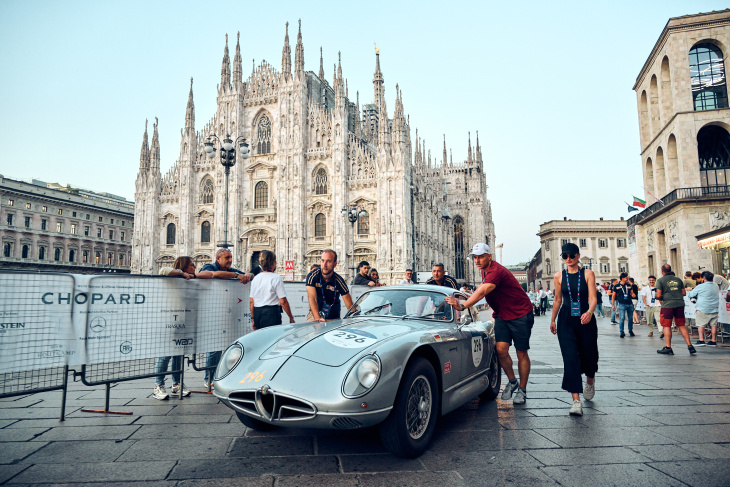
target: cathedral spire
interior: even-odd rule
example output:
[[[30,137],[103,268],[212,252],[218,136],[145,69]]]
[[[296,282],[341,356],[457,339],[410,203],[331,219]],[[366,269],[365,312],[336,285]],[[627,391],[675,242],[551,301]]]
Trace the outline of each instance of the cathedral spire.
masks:
[[[193,79],[191,76],[191,82],[188,101],[186,111],[185,127],[185,131],[192,130],[194,131],[195,121],[195,114],[193,96]]]
[[[374,103],[379,107],[377,108],[382,109],[382,105],[384,96],[384,90],[383,86],[384,82],[383,75],[381,71],[379,59],[379,47],[376,46],[376,66],[374,75],[373,79],[374,91]],[[385,120],[384,117],[384,113],[379,114],[381,120]]]
[[[450,159],[450,163],[452,167],[453,165],[453,155],[451,149],[449,151]]]
[[[232,82],[234,90],[240,86],[242,82],[242,61],[240,47],[240,30],[237,34],[237,38],[236,51],[234,58],[233,67],[233,75]]]
[[[160,162],[160,149],[158,131],[158,119],[159,118],[155,117],[155,122],[153,126],[153,136],[151,146],[150,162],[150,166],[159,170]]]
[[[299,81],[304,81],[304,59],[302,38],[301,29],[301,19],[299,19],[299,29],[297,39],[297,44],[295,50],[295,66],[296,76]]]
[[[447,152],[446,145],[445,134],[444,134],[443,153],[442,158],[443,156],[443,164],[446,165],[447,165],[448,160],[447,159]]]
[[[337,77],[341,79],[342,77],[341,57],[341,51],[338,51],[338,58],[337,73]]]
[[[355,126],[355,134],[358,139],[363,137],[362,131],[361,118],[361,113],[359,99],[359,89],[356,93],[356,103]]]
[[[473,160],[472,152],[472,148],[470,136],[470,131],[468,134],[468,155],[467,162],[472,162]]]
[[[481,148],[479,142],[478,131],[475,133],[477,134],[476,145],[476,161],[478,162],[482,162],[482,157]]]
[[[324,75],[323,62],[323,58],[322,45],[320,48],[320,62],[319,73],[319,77],[321,81],[324,81]]]
[[[286,31],[284,45],[282,52],[282,76],[284,81],[288,81],[291,77],[291,51],[289,43],[288,27],[289,23],[286,21]]]
[[[228,46],[228,36],[226,33],[225,37],[226,41],[225,44],[224,55],[222,63],[221,76],[221,90],[226,91],[230,88],[231,75],[230,68],[230,62]]]
[[[148,133],[147,129],[148,123],[148,119],[145,122],[145,129],[143,137],[143,141],[140,156],[140,169],[144,169],[149,167],[150,163],[150,152],[148,140]]]

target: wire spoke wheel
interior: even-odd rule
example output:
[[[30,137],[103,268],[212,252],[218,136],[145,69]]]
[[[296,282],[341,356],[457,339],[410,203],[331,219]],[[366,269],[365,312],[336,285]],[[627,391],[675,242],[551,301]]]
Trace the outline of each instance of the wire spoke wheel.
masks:
[[[429,423],[432,409],[432,391],[428,380],[422,375],[417,377],[410,387],[408,399],[406,419],[408,434],[414,439],[419,439],[425,432]]]

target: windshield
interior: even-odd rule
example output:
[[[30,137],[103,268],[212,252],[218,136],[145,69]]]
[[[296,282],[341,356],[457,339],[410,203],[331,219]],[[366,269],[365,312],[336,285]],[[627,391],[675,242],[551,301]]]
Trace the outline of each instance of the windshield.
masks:
[[[445,295],[441,293],[415,290],[379,290],[364,293],[353,306],[345,317],[364,316],[379,316],[410,317],[441,321],[451,321],[453,313],[452,307],[444,301]]]

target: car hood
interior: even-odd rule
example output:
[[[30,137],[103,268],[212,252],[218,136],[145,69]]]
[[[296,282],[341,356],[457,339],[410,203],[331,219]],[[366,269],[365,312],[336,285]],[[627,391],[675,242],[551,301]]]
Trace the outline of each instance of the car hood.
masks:
[[[259,359],[264,360],[293,356],[328,366],[341,366],[361,351],[378,343],[409,332],[415,329],[410,324],[399,319],[381,318],[354,318],[329,322],[324,326],[320,323],[311,324],[294,330],[282,337],[262,354]]]

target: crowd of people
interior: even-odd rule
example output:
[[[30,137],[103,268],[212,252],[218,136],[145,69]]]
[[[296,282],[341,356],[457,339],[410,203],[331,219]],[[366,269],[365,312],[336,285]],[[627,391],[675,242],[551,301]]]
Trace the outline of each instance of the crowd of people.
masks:
[[[512,273],[493,259],[489,246],[480,242],[474,246],[468,256],[480,271],[482,283],[476,288],[464,283],[460,286],[454,278],[446,274],[444,264],[438,263],[432,266],[432,276],[424,284],[449,287],[461,291],[466,301],[447,296],[446,301],[459,311],[485,301],[492,309],[497,356],[508,380],[501,396],[503,400],[513,399],[514,404],[525,404],[531,364],[528,353],[535,312],[546,314],[550,298],[553,298],[550,331],[557,337],[564,364],[562,388],[572,395],[572,404],[568,414],[582,416],[581,393],[584,400],[592,400],[596,393],[595,378],[598,368],[598,332],[596,316],[610,318],[611,324],[618,325],[619,338],[635,337],[634,327],[645,321],[651,338],[658,321],[665,346],[656,353],[673,356],[672,341],[673,330],[678,331],[686,343],[690,354],[696,353],[696,346],[716,346],[719,291],[730,287],[727,280],[708,271],[697,273],[686,272],[684,280],[677,278],[668,263],[662,266],[660,279],[649,275],[648,284],[641,286],[624,271],[617,279],[597,284],[594,272],[580,266],[580,249],[573,243],[563,244],[561,256],[566,268],[553,276],[553,290],[540,288],[536,291],[534,304]],[[223,247],[216,254],[215,262],[205,264],[197,274],[193,260],[186,256],[178,258],[172,267],[161,268],[160,275],[190,279],[237,279],[243,284],[251,283],[250,294],[251,321],[254,330],[282,324],[282,314],[286,314],[291,324],[295,322],[281,276],[275,273],[277,265],[276,255],[270,251],[260,252],[259,265],[247,273],[232,267],[232,253]],[[320,264],[312,265],[305,281],[309,308],[307,322],[338,320],[343,315],[341,301],[348,310],[353,304],[350,290],[343,277],[335,271],[339,258],[332,248],[322,251]],[[157,358],[154,397],[161,400],[168,398],[164,377],[172,360],[172,394],[187,396],[190,392],[180,380],[181,356]],[[374,287],[385,285],[367,261],[361,261],[351,285]],[[686,324],[684,295],[696,302],[696,324],[700,337],[693,346]],[[205,386],[212,387],[212,368],[219,362],[221,351],[206,354]],[[413,270],[407,269],[398,285],[414,285]],[[517,374],[509,351],[513,344],[517,355]],[[636,310],[640,300],[644,310]],[[705,343],[705,330],[711,338]],[[603,308],[604,297],[610,306]],[[730,303],[730,290],[726,299]]]

